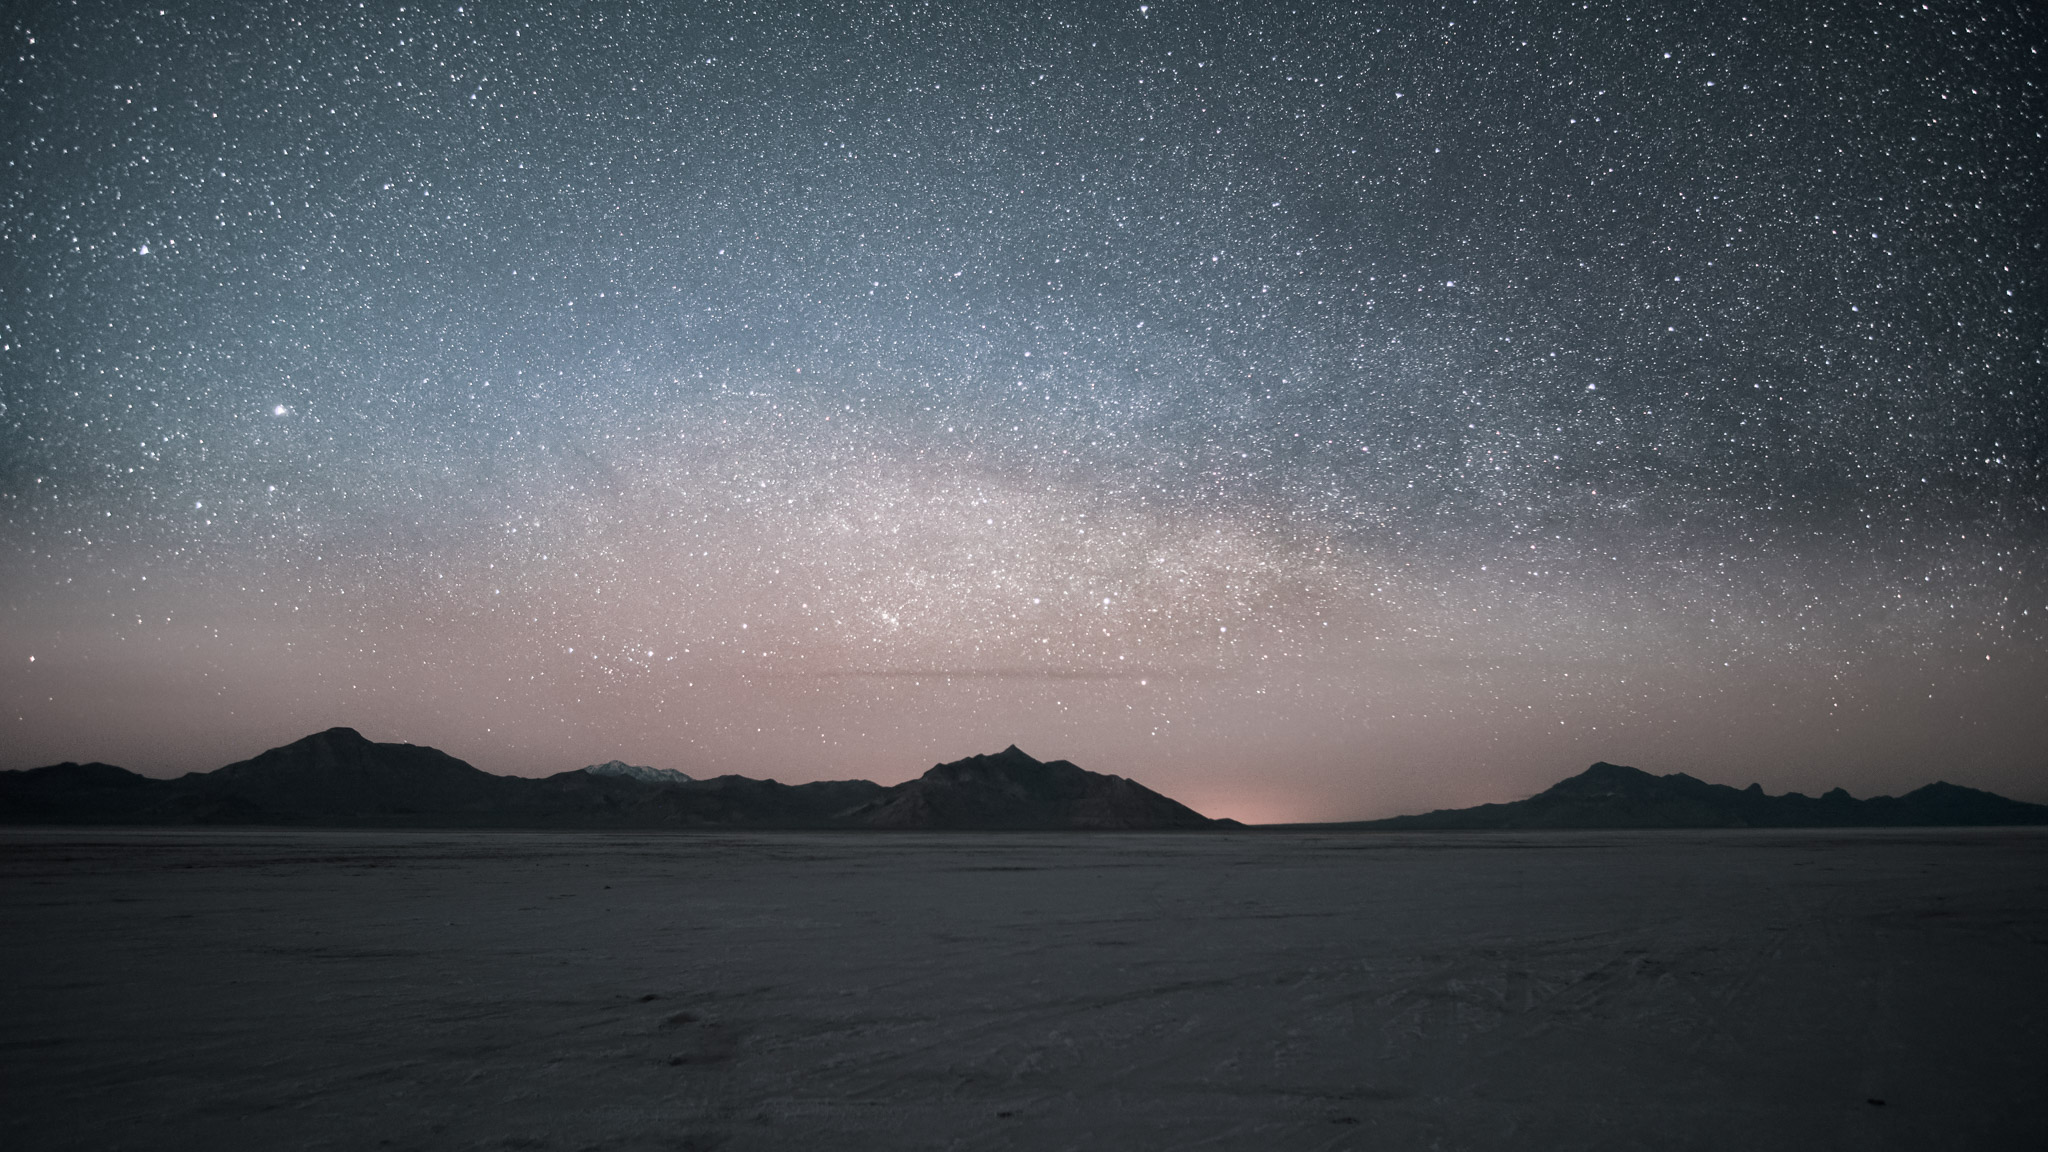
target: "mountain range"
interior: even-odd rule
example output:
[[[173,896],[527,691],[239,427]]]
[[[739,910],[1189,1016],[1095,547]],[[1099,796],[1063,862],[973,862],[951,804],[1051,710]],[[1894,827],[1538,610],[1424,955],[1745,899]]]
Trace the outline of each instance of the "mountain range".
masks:
[[[1600,762],[1526,800],[1367,821],[1294,827],[1386,831],[1555,829],[1786,828],[2033,825],[2048,824],[2048,806],[2017,801],[1984,791],[1937,781],[1899,797],[1881,796],[1858,800],[1839,787],[1816,798],[1796,792],[1768,796],[1757,783],[1742,789],[1708,783],[1682,773],[1658,776],[1630,767]]]
[[[733,775],[698,780],[680,772],[611,761],[542,778],[491,775],[432,747],[370,741],[354,730],[338,726],[210,772],[159,780],[99,762],[0,772],[0,824],[238,824],[391,827],[1043,830],[1192,830],[1242,827],[1232,820],[1215,820],[1126,778],[1086,771],[1064,760],[1041,762],[1015,748],[936,765],[918,778],[890,787],[859,779],[790,785]],[[2048,825],[2048,808],[1938,781],[1900,797],[1855,798],[1839,787],[1817,798],[1706,783],[1683,773],[1661,776],[1602,761],[1526,800],[1369,821],[1261,826],[1265,828],[1339,831]]]
[[[117,824],[260,824],[395,827],[1131,830],[1229,827],[1123,777],[1085,771],[1066,761],[1040,762],[1015,747],[934,767],[922,777],[890,787],[859,779],[791,785],[733,775],[705,779],[613,761],[538,779],[489,774],[431,747],[370,741],[353,729],[336,727],[216,770],[163,780],[97,762],[0,772],[0,823]]]

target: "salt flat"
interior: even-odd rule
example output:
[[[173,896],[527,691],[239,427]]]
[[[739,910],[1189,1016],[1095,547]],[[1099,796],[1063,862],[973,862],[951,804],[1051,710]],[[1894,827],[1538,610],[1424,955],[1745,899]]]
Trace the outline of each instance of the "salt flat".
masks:
[[[580,834],[0,829],[1,1145],[10,1148],[433,1148],[630,1149],[2041,1148],[2048,1140],[2048,843],[2041,830],[1510,834]]]

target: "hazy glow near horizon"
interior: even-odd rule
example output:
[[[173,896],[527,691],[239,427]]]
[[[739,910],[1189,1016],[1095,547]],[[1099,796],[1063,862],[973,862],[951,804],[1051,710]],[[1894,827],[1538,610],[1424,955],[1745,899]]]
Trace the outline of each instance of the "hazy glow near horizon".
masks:
[[[1007,746],[1137,778],[1216,816],[1328,820],[1516,797],[1600,759],[1777,789],[1895,791],[1939,778],[2048,801],[2048,384],[2043,371],[2041,19],[2027,12],[1814,6],[1759,16],[1306,7],[899,13],[890,6],[593,5],[416,11],[175,11],[88,4],[10,26],[0,306],[0,769],[96,758],[155,773],[211,768],[330,724],[445,749],[491,771],[546,773],[613,758],[704,774],[903,780],[934,762]]]

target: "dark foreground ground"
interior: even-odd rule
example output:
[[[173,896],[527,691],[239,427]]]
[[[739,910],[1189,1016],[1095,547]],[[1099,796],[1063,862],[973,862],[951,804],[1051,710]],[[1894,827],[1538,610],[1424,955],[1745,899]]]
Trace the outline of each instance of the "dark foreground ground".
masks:
[[[2048,835],[2037,830],[1543,834],[590,834],[0,829],[0,1146],[12,1149],[416,1148],[599,1149],[2048,1148]]]

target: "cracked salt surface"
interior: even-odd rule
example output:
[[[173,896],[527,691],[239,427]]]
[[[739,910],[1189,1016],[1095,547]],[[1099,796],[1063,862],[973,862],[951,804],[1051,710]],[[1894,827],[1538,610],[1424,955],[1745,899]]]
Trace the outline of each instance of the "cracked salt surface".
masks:
[[[0,829],[0,965],[9,976],[0,1010],[0,1145],[16,1148],[1437,1148],[2031,1148],[2048,1139],[2048,883],[2048,836],[2037,830],[1508,834],[658,835],[301,831]]]

